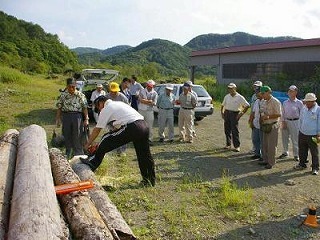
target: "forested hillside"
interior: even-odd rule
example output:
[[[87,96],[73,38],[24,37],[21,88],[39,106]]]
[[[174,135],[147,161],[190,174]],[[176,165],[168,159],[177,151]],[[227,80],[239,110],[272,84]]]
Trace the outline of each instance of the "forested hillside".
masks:
[[[135,73],[146,78],[167,77],[187,77],[189,69],[188,63],[190,54],[192,50],[201,50],[244,45],[259,44],[268,42],[285,41],[298,39],[294,37],[261,37],[242,32],[238,32],[231,34],[206,34],[195,37],[184,46],[178,44],[167,40],[157,39],[146,41],[135,47],[124,45],[115,46],[107,49],[100,49],[88,47],[80,47],[71,50],[61,42],[56,34],[46,33],[39,25],[19,20],[0,11],[0,64],[12,67],[24,72],[49,73],[47,72],[60,73],[71,70],[77,71],[81,67],[107,67],[114,68],[125,74]],[[198,73],[205,75],[213,75],[214,68],[198,68]]]
[[[26,72],[34,72],[41,73],[54,72],[56,73],[75,68],[77,64],[77,57],[68,47],[61,43],[57,35],[46,33],[39,25],[30,23],[20,20],[1,11],[0,12],[0,63],[20,70]]]
[[[242,32],[237,32],[232,34],[212,34],[214,33],[200,35],[196,37],[191,40],[185,45],[193,50],[202,50],[219,48],[235,46],[249,45],[266,43],[271,42],[277,42],[293,40],[297,40],[298,38],[288,36],[284,37],[263,37],[257,36]]]
[[[124,52],[115,55],[107,56],[101,61],[107,62],[113,65],[141,65],[141,66],[153,63],[157,66],[158,70],[161,75],[169,75],[186,76],[188,68],[188,57],[191,51],[191,50],[176,43],[166,40],[158,39],[154,39],[142,43],[136,47],[130,49]]]

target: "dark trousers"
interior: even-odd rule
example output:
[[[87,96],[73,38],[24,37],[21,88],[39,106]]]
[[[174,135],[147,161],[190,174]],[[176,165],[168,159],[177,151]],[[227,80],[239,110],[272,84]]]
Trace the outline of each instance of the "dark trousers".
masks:
[[[226,144],[227,146],[231,146],[231,138],[235,148],[239,147],[240,145],[239,132],[238,125],[238,121],[237,117],[239,113],[234,111],[225,110],[224,115],[224,128],[226,139]]]
[[[74,155],[82,155],[84,154],[83,149],[82,137],[83,131],[83,117],[81,112],[63,112],[62,115],[62,132],[65,140],[66,154],[68,158],[72,157],[72,153]]]
[[[138,96],[136,95],[132,95],[131,107],[132,106],[137,112],[138,110]]]
[[[90,161],[96,168],[100,165],[104,157],[105,153],[109,152],[117,148],[130,142],[134,142],[133,143],[137,156],[140,172],[144,181],[149,181],[153,186],[155,183],[155,168],[154,161],[151,154],[150,150],[149,141],[149,128],[144,120],[139,120],[121,127],[120,129],[105,134],[100,141],[99,146],[95,154],[94,159]]]
[[[308,155],[308,150],[310,150],[312,159],[312,169],[315,170],[319,170],[319,156],[318,145],[311,138],[316,136],[304,135],[303,133],[299,132],[298,144],[299,148],[299,153],[300,165],[306,167],[306,163]]]

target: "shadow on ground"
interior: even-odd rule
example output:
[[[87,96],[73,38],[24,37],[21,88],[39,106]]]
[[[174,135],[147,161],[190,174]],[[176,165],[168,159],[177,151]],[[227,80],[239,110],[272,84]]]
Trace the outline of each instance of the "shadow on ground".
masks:
[[[266,169],[257,163],[260,161],[250,159],[251,154],[243,153],[236,153],[222,149],[214,149],[216,150],[200,151],[179,151],[161,152],[154,154],[154,158],[157,159],[157,172],[163,173],[162,181],[168,181],[173,178],[180,179],[182,174],[187,174],[191,176],[200,176],[200,179],[204,181],[212,181],[220,178],[225,172],[240,186],[249,186],[252,188],[256,188],[272,186],[285,183],[289,180],[311,174],[305,171],[297,171],[293,169],[295,162],[291,160],[278,162],[273,169]],[[177,161],[177,167],[172,167],[172,164],[168,161],[173,159]],[[168,148],[176,149],[174,147],[167,144]]]
[[[33,110],[27,113],[19,114],[15,116],[15,125],[20,126],[18,127],[23,127],[27,126],[31,124],[44,125],[50,125],[55,123],[55,118],[56,110],[51,108],[49,109],[39,109]],[[24,123],[23,125],[20,123]]]

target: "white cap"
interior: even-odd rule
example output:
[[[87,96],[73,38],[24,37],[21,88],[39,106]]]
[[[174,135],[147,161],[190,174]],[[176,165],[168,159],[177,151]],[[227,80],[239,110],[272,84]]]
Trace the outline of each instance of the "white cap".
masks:
[[[173,88],[173,84],[167,84],[165,88],[172,91],[174,87]]]
[[[229,83],[227,87],[230,88],[236,88],[237,87],[236,84],[232,83]]]
[[[155,81],[153,80],[148,80],[146,83],[147,86],[149,86],[153,87],[155,85]]]
[[[103,88],[103,85],[101,84],[97,84],[96,87],[101,88]]]
[[[185,83],[188,83],[192,88],[193,84],[191,80],[190,80]]]
[[[306,97],[302,100],[305,101],[316,101],[317,99],[317,98],[314,93],[308,93],[304,96]]]
[[[255,81],[253,85],[254,86],[262,87],[260,86],[262,86],[262,82],[260,81]]]
[[[291,85],[289,88],[289,90],[297,91],[298,89],[295,85]]]

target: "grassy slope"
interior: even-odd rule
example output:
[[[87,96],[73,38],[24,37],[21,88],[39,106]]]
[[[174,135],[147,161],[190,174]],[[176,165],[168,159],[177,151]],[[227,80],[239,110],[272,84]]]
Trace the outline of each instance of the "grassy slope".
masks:
[[[101,183],[109,189],[109,196],[119,209],[137,236],[141,239],[201,239],[215,235],[221,228],[216,221],[212,221],[212,216],[219,214],[245,220],[248,216],[248,202],[238,202],[239,198],[244,199],[250,199],[250,192],[242,192],[232,191],[232,186],[225,184],[227,191],[213,189],[212,183],[203,181],[197,174],[189,174],[189,170],[194,168],[191,161],[184,166],[179,165],[184,160],[185,145],[177,145],[170,151],[162,146],[152,147],[157,167],[158,184],[156,188],[142,188],[136,187],[140,180],[140,176],[134,151],[129,143],[127,157],[120,158],[108,153],[106,157],[109,161],[104,161],[97,171],[97,176]],[[32,77],[22,74],[11,69],[0,67],[0,98],[2,105],[0,116],[0,135],[10,128],[20,129],[31,124],[38,124],[46,130],[49,140],[54,127],[55,109],[55,100],[58,94],[58,90],[64,86],[63,78],[55,80],[47,80],[40,76]],[[225,206],[226,197],[231,198],[232,207]],[[229,196],[231,192],[235,192],[235,196]],[[230,213],[227,211],[236,211]]]
[[[1,103],[0,120],[0,134],[3,134],[4,131],[10,128],[20,129],[31,124],[37,124],[44,127],[47,130],[51,130],[55,121],[55,101],[58,95],[58,90],[63,87],[64,81],[60,79],[52,80],[46,79],[41,76],[36,76],[32,77],[11,69],[0,67],[0,99]]]

